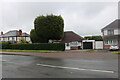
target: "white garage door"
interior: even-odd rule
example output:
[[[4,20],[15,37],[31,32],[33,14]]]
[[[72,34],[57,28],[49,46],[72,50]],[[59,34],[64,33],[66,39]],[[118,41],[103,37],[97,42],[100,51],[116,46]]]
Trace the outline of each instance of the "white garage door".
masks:
[[[96,41],[95,44],[95,49],[103,49],[103,41]]]

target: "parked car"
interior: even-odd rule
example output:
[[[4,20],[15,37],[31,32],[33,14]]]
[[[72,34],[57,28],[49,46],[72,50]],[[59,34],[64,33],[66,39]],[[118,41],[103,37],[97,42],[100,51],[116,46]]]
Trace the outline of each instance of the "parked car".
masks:
[[[118,46],[116,45],[111,45],[109,49],[112,50],[119,50]]]

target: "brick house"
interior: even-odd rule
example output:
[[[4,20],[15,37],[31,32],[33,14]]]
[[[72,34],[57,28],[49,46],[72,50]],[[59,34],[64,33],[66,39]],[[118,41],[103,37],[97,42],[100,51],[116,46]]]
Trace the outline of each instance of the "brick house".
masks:
[[[102,29],[101,30],[103,36],[104,44],[104,49],[109,49],[111,45],[117,45],[120,49],[120,19],[118,19],[114,21]]]
[[[22,33],[22,30],[17,31],[19,30],[13,30],[9,31],[6,33],[4,35],[2,31],[0,37],[0,42],[8,42],[6,41],[15,42],[20,42],[21,39],[23,39],[28,42],[30,42],[30,38],[29,34],[25,33]]]
[[[67,31],[65,32],[64,33],[63,38],[60,40],[53,40],[53,42],[61,42],[65,43],[65,46],[66,50],[74,50],[81,49],[82,44],[82,40],[85,39],[72,31]]]

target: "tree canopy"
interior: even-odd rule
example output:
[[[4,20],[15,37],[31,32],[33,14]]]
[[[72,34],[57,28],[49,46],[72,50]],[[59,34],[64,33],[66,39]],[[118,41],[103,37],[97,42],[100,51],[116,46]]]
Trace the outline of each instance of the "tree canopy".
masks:
[[[98,35],[94,35],[96,36],[85,36],[84,38],[89,40],[102,41],[103,40],[102,36]]]
[[[36,29],[32,30],[31,29],[31,33],[30,36],[31,34],[31,39],[35,44],[35,42],[39,43],[37,42],[42,43],[46,43],[50,40],[58,40],[62,38],[64,31],[64,22],[63,18],[59,15],[59,16],[54,15],[50,14],[52,15],[42,16],[44,15],[36,17],[34,21],[34,28]],[[34,40],[35,39],[37,40]]]

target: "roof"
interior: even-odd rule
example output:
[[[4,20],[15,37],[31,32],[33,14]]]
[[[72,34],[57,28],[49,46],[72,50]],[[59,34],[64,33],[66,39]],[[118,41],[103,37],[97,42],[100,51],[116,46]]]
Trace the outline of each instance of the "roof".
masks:
[[[26,33],[22,33],[22,36],[26,36],[26,37],[30,35]]]
[[[107,29],[116,29],[120,28],[120,19],[117,19],[105,27],[103,28],[102,29],[102,30]],[[118,27],[118,25],[119,25],[119,26]]]
[[[82,41],[83,39],[84,38],[80,36],[72,31],[67,31],[63,33],[65,34],[64,35],[62,39],[61,38],[61,42],[67,42],[78,41]]]
[[[2,35],[0,35],[0,37],[17,37],[18,36],[19,38],[20,35],[18,30],[14,30],[10,31]],[[23,36],[27,37],[30,35],[26,33],[22,33],[22,35],[20,36],[25,37]]]

